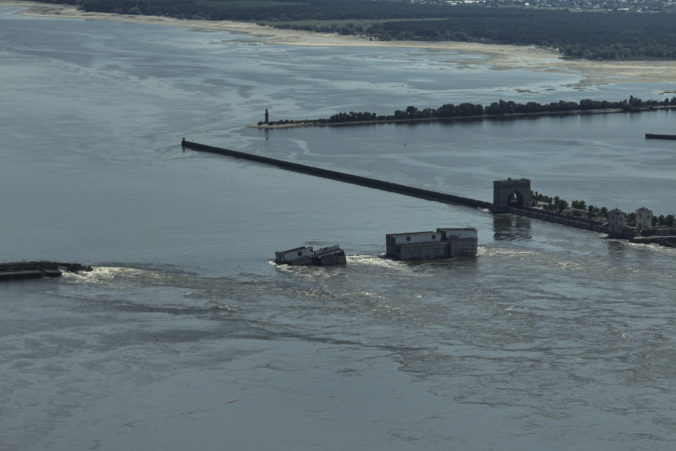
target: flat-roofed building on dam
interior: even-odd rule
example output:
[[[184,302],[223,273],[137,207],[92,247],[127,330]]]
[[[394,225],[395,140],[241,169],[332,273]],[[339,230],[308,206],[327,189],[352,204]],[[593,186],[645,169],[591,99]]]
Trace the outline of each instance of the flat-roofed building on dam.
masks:
[[[472,228],[438,228],[436,232],[432,231],[386,234],[386,255],[397,260],[410,260],[435,259],[455,257],[477,256],[478,236],[476,229]]]
[[[478,247],[478,231],[474,228],[438,228],[437,231],[443,233],[446,240],[449,244],[449,257],[473,257],[477,255]]]

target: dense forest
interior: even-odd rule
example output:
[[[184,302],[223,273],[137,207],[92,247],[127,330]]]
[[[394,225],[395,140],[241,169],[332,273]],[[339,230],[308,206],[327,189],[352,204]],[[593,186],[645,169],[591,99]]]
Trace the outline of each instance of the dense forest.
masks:
[[[446,40],[541,46],[557,49],[566,57],[591,59],[640,59],[651,58],[676,59],[676,12],[653,14],[630,12],[573,12],[567,10],[434,5],[397,1],[365,0],[84,0],[42,0],[51,3],[75,3],[81,10],[112,13],[160,15],[188,19],[199,19],[253,21],[277,27],[360,35],[379,40],[418,40],[433,41]]]

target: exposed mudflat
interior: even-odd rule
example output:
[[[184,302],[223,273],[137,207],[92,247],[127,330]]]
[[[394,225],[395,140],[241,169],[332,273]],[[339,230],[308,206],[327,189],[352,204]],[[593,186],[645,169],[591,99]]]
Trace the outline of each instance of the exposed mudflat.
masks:
[[[319,33],[304,31],[279,29],[246,22],[195,20],[185,20],[167,17],[153,16],[141,16],[83,12],[70,5],[56,5],[8,0],[0,0],[0,4],[7,4],[25,6],[24,14],[43,16],[123,21],[193,28],[204,31],[214,30],[235,32],[254,36],[264,43],[283,45],[312,46],[347,46],[402,47],[434,49],[459,52],[457,60],[462,61],[467,54],[481,53],[488,58],[488,63],[493,70],[524,69],[535,71],[553,71],[558,72],[573,71],[582,72],[587,76],[571,87],[583,89],[590,86],[601,85],[619,82],[661,82],[676,79],[676,61],[649,60],[631,61],[597,61],[564,59],[555,50],[529,46],[497,45],[448,41],[437,42],[405,41],[379,41],[357,36],[347,36],[330,33]],[[472,64],[474,60],[468,59],[466,64]]]

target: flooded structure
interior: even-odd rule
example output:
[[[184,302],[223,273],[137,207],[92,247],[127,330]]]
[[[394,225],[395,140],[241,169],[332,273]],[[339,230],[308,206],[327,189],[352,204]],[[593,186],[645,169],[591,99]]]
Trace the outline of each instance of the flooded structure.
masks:
[[[449,258],[449,254],[448,243],[442,239],[442,234],[438,232],[427,231],[422,232],[404,233],[386,234],[386,255],[397,260],[413,260],[422,259]]]
[[[449,244],[449,257],[474,257],[477,255],[478,247],[478,231],[474,228],[438,228],[437,231],[443,233],[446,240]]]
[[[614,237],[621,237],[624,235],[625,221],[625,213],[616,208],[608,212],[608,232],[609,236]]]
[[[669,247],[676,247],[676,226],[663,224],[657,225],[653,223],[657,221],[651,210],[642,207],[636,210],[635,217],[635,233],[630,239],[632,242],[644,244],[656,244]]]
[[[513,179],[509,178],[506,180],[497,180],[493,182],[493,190],[494,194],[492,207],[494,212],[506,212],[510,207],[515,208],[521,208],[531,206],[531,183],[529,179]]]
[[[68,272],[77,273],[83,271],[92,271],[92,267],[76,263],[69,263],[45,261],[29,261],[25,262],[20,262],[0,263],[0,280],[31,279],[47,277],[60,277],[64,271]]]
[[[279,251],[275,253],[275,263],[280,264],[284,264],[296,266],[323,266],[342,265],[346,264],[346,257],[344,251],[337,245],[321,248],[315,251],[312,246],[304,246],[284,251]]]
[[[413,260],[436,259],[458,257],[473,257],[477,255],[478,239],[477,229],[473,228],[439,228],[435,231],[429,231],[406,233],[395,233],[386,235],[386,256],[401,261]]]
[[[314,254],[313,247],[303,246],[283,251],[275,252],[275,263],[279,264],[300,265],[312,265],[312,258]]]

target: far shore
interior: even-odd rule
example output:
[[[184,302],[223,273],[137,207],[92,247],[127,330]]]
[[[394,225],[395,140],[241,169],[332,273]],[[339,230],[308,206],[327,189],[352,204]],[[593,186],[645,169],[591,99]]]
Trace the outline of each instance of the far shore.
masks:
[[[246,22],[195,20],[183,20],[169,17],[125,15],[106,13],[91,13],[80,11],[74,6],[12,0],[0,0],[0,5],[12,5],[25,7],[21,14],[44,17],[98,20],[109,20],[180,27],[204,31],[224,31],[249,35],[264,43],[274,45],[317,46],[355,46],[416,48],[457,52],[448,58],[449,63],[454,63],[461,67],[487,67],[493,70],[508,70],[513,69],[544,72],[575,73],[579,80],[570,84],[572,88],[579,89],[622,82],[673,82],[676,78],[676,61],[653,60],[637,61],[596,61],[564,59],[555,50],[529,46],[500,45],[447,41],[438,42],[406,41],[376,41],[364,37],[281,29]],[[482,58],[476,59],[478,53]]]
[[[420,118],[409,118],[399,119],[395,118],[387,119],[377,119],[357,121],[329,122],[325,120],[318,119],[314,120],[301,120],[275,121],[268,123],[261,122],[257,124],[250,125],[249,128],[270,129],[278,129],[304,127],[320,127],[329,126],[334,127],[405,123],[443,122],[489,120],[514,120],[528,118],[582,115],[602,114],[625,113],[639,113],[644,111],[665,110],[669,110],[676,109],[676,106],[671,105],[669,106],[658,106],[644,107],[628,110],[617,108],[582,110],[584,109],[579,109],[567,111],[545,111],[528,113],[494,114],[473,115],[465,116],[454,116],[444,117],[436,116]]]

